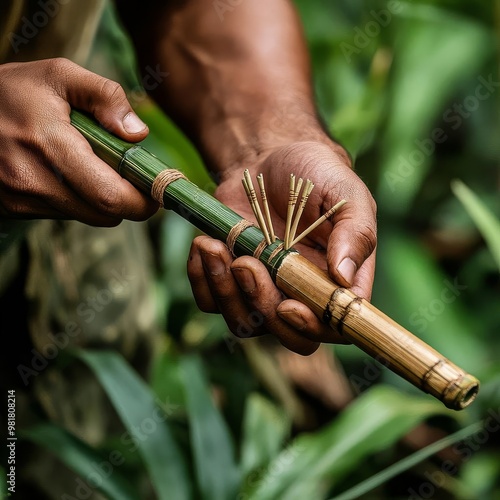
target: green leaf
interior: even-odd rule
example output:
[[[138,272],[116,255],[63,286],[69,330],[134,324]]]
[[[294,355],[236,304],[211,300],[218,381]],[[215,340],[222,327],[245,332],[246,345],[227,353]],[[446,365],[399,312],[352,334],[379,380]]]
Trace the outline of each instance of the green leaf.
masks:
[[[382,139],[383,156],[381,160],[382,169],[376,198],[381,209],[397,214],[405,213],[409,208],[429,168],[436,144],[446,141],[451,133],[464,122],[448,104],[448,100],[457,92],[457,88],[474,78],[471,91],[476,88],[479,68],[491,52],[491,35],[484,27],[469,19],[435,6],[406,3],[397,24],[398,35],[394,43],[394,63],[386,130]],[[434,137],[434,133],[438,128],[443,131]],[[483,101],[480,106],[488,106],[488,101]],[[456,102],[461,104],[467,94]],[[437,119],[440,127],[434,128]]]
[[[182,381],[178,356],[176,354],[165,349],[164,353],[158,353],[154,360],[151,368],[150,383],[151,388],[160,400],[167,402],[174,409],[179,410],[175,413],[183,414],[185,409],[184,389]]]
[[[440,414],[451,415],[452,413],[436,401],[406,395],[386,386],[377,386],[364,393],[356,400],[331,424],[323,430],[313,434],[300,436],[271,463],[267,472],[249,498],[257,500],[273,500],[277,498],[285,498],[289,500],[313,498],[326,494],[328,490],[361,464],[372,454],[388,448],[423,420],[432,415]]]
[[[80,476],[90,490],[96,489],[111,499],[130,500],[136,500],[140,498],[137,493],[119,472],[119,468],[124,462],[124,456],[118,452],[111,452],[108,457],[103,456],[79,439],[65,430],[53,424],[42,424],[24,431],[20,434],[23,438],[28,439],[49,450],[67,466]]]
[[[149,473],[151,481],[160,500],[182,500],[191,498],[191,481],[189,477],[184,457],[172,435],[167,420],[169,413],[169,409],[160,407],[150,389],[129,366],[121,355],[115,352],[82,350],[75,353],[90,367],[100,382],[129,433],[129,438],[141,455]]]
[[[463,481],[468,486],[468,490],[474,492],[467,498],[498,498],[499,489],[498,484],[498,479],[500,476],[500,453],[496,450],[482,450],[475,454],[464,464],[461,474]],[[462,492],[457,492],[457,498],[464,499],[466,496],[459,494]]]
[[[368,479],[358,484],[354,487],[333,498],[332,500],[354,500],[367,493],[421,462],[427,458],[480,431],[483,427],[483,422],[477,422],[451,435],[423,448],[403,459]]]
[[[461,202],[472,219],[486,242],[500,270],[500,222],[490,210],[484,205],[476,194],[461,181],[456,180],[451,183],[451,188],[453,192]]]
[[[239,482],[240,474],[235,462],[233,444],[226,424],[221,414],[215,407],[211,398],[210,390],[203,372],[200,360],[195,357],[185,357],[181,363],[191,435],[191,443],[195,468],[202,499],[207,500],[233,500]]]
[[[268,462],[276,456],[280,450],[283,442],[290,430],[291,423],[290,416],[277,407],[264,397],[257,393],[253,393],[247,398],[245,415],[243,425],[243,437],[241,457],[241,465],[243,473],[247,474],[258,467]]]
[[[387,227],[380,230],[377,256],[378,260],[378,276],[374,289],[374,304],[386,314],[453,362],[466,370],[474,372],[485,367],[489,357],[489,352],[471,333],[478,328],[470,314],[463,304],[462,294],[468,292],[469,284],[464,282],[460,276],[447,276],[416,238],[395,227]]]

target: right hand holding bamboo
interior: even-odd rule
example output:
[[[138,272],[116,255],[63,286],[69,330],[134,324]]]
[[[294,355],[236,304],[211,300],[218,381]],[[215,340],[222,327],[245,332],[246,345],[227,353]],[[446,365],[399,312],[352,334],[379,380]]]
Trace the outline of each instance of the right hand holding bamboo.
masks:
[[[352,290],[357,295],[367,299],[371,296],[375,263],[376,231],[375,204],[366,186],[352,170],[346,153],[335,143],[298,142],[276,149],[258,164],[247,166],[254,180],[262,171],[274,229],[279,237],[284,238],[289,191],[288,187],[291,172],[298,178],[310,179],[315,185],[302,216],[297,233],[303,230],[342,199],[349,199],[348,203],[340,207],[330,220],[323,223],[296,246],[297,250],[323,270],[327,271],[335,282]],[[233,258],[225,245],[204,235],[193,242],[188,265],[188,272],[198,306],[206,312],[221,312],[234,335],[245,337],[273,334],[289,349],[304,355],[314,352],[322,341],[346,343],[340,336],[336,336],[329,327],[321,322],[308,307],[298,301],[285,298],[276,287],[263,264],[251,257]],[[215,196],[246,219],[256,221],[242,186],[242,171],[236,171],[220,184]]]

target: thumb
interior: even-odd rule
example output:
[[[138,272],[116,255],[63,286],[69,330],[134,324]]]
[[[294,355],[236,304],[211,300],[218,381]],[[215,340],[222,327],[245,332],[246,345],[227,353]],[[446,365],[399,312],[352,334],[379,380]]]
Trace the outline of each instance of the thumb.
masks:
[[[355,282],[356,275],[366,260],[375,250],[377,241],[375,204],[370,195],[356,198],[344,205],[335,218],[333,229],[329,237],[327,255],[329,273],[338,284],[345,287],[351,287]]]
[[[55,59],[56,73],[64,72],[63,98],[72,106],[92,114],[101,124],[104,128],[125,140],[132,142],[142,141],[148,135],[148,127],[137,115],[132,108],[121,85],[115,81],[105,78],[83,68],[66,59]]]

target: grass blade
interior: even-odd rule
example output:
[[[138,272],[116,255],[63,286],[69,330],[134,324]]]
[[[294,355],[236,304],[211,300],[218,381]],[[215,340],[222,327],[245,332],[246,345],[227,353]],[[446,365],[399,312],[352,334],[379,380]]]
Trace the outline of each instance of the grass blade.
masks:
[[[277,498],[286,498],[290,500],[316,497],[325,493],[351,471],[362,464],[369,456],[392,445],[416,425],[431,415],[436,414],[452,415],[451,411],[444,408],[439,402],[417,397],[411,397],[386,386],[377,386],[365,392],[354,402],[330,425],[323,430],[313,434],[300,436],[271,463],[266,474],[249,496],[252,500],[273,500]]]
[[[62,462],[81,477],[83,483],[76,483],[75,488],[85,488],[90,491],[95,489],[104,494],[107,498],[125,500],[140,500],[138,494],[119,473],[117,469],[123,462],[124,456],[114,454],[114,458],[104,457],[82,441],[62,428],[52,424],[42,424],[22,432],[22,437],[34,442],[50,451]]]
[[[108,351],[93,352],[88,350],[77,351],[77,356],[85,362],[94,372],[134,441],[150,475],[150,479],[160,500],[183,500],[191,498],[191,485],[183,455],[172,435],[166,420],[168,416],[157,404],[154,396],[148,387],[130,367],[119,353]]]
[[[487,244],[500,271],[500,222],[490,210],[484,205],[476,194],[461,181],[456,180],[451,183],[451,189],[460,201],[476,225]]]
[[[277,407],[266,398],[257,393],[250,395],[246,402],[245,416],[243,423],[243,438],[241,456],[241,464],[243,472],[247,474],[258,467],[262,466],[274,458],[279,452],[286,437],[290,433],[291,424],[290,417],[283,411]]]
[[[366,480],[358,484],[352,488],[333,498],[330,500],[354,500],[365,494],[398,475],[421,462],[427,458],[481,430],[483,423],[477,422],[426,447],[412,454]]]
[[[209,388],[206,382],[199,359],[194,357],[185,357],[181,363],[186,396],[187,412],[190,420],[191,442],[195,470],[197,475],[201,496],[205,500],[231,500],[235,498],[235,494],[239,481],[240,474],[234,459],[234,452],[232,440],[225,422],[221,414],[215,407],[212,401]]]

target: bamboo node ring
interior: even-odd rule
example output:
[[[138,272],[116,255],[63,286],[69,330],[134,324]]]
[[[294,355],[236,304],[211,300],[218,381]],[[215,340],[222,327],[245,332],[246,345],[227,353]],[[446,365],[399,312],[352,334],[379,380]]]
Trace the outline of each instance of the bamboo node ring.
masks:
[[[175,181],[179,179],[187,179],[183,173],[176,169],[164,169],[156,176],[152,184],[151,189],[151,194],[152,198],[159,202],[161,207],[165,206],[164,205],[163,199],[165,191],[170,184]]]

